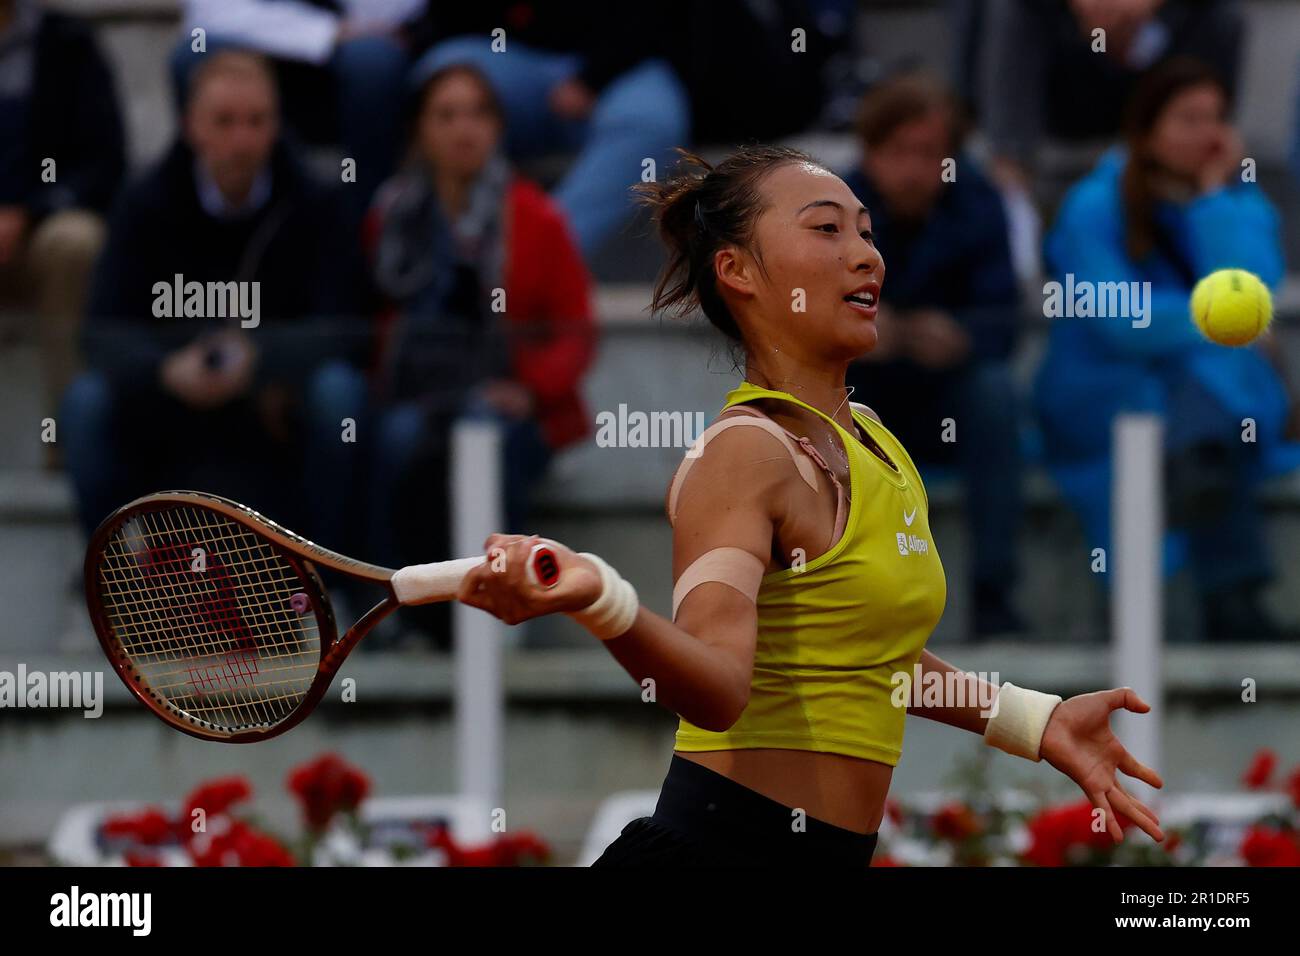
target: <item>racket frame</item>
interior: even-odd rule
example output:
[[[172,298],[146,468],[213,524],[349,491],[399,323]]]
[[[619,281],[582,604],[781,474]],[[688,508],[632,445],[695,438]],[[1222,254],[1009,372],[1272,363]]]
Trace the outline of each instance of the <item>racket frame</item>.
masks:
[[[348,654],[373,627],[401,605],[390,583],[394,570],[362,562],[326,549],[287,529],[250,508],[221,496],[195,491],[167,491],[142,496],[114,511],[95,531],[88,544],[84,568],[85,595],[89,614],[100,645],[119,677],[137,699],[173,728],[199,739],[232,743],[251,743],[270,739],[290,730],[308,716],[323,697]],[[133,675],[135,668],[116,636],[100,596],[100,565],[110,538],[131,518],[164,508],[189,506],[218,513],[269,541],[299,574],[316,617],[321,658],[314,679],[302,701],[287,717],[268,728],[231,732],[187,714],[143,686]],[[383,588],[387,595],[363,614],[341,637],[328,593],[317,570],[318,565]]]

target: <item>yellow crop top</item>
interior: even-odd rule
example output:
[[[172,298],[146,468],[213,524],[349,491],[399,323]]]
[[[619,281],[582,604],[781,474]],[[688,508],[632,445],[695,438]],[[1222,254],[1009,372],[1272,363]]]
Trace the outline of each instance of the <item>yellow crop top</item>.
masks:
[[[894,674],[913,676],[913,669],[946,604],[946,579],[928,524],[928,500],[920,475],[907,452],[887,428],[855,408],[853,418],[901,470],[895,470],[829,417],[786,392],[764,389],[746,382],[728,393],[725,408],[763,398],[787,400],[817,413],[837,429],[848,455],[851,484],[849,512],[843,535],[827,550],[798,569],[789,568],[764,575],[757,598],[757,640],[750,699],[738,721],[725,732],[706,731],[681,719],[674,749],[685,752],[759,748],[774,748],[839,753],[896,766],[901,754],[907,708],[893,706]]]

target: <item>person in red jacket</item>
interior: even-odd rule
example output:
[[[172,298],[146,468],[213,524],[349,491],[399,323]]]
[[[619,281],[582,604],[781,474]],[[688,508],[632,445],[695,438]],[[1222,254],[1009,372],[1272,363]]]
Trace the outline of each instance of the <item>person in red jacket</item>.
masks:
[[[427,77],[417,94],[410,156],[404,167],[379,189],[365,226],[365,241],[375,283],[389,305],[382,315],[374,379],[376,406],[371,452],[369,546],[373,558],[399,566],[409,560],[434,560],[431,548],[445,549],[445,523],[431,529],[431,502],[446,502],[445,476],[451,423],[467,415],[490,416],[502,423],[506,521],[514,531],[525,531],[529,496],[555,451],[581,440],[591,427],[578,385],[595,352],[590,279],[565,218],[543,191],[511,170],[502,153],[503,114],[488,80],[471,66],[452,65]]]

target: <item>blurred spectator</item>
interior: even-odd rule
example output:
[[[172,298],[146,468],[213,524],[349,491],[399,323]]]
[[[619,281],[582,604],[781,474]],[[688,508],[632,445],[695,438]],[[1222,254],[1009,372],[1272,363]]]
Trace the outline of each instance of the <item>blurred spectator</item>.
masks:
[[[285,122],[304,141],[318,144],[339,143],[346,156],[357,160],[356,189],[344,192],[361,213],[377,185],[393,171],[400,145],[402,111],[414,23],[423,15],[427,0],[186,0],[183,21],[185,33],[172,55],[173,77],[179,102],[184,102],[187,77],[203,53],[194,52],[192,31],[201,27],[206,33],[206,52],[232,47],[257,51],[271,58],[276,70]]]
[[[514,173],[502,155],[503,115],[489,82],[473,67],[453,66],[429,76],[418,99],[409,164],[380,189],[367,228],[374,280],[393,306],[385,322],[378,381],[378,409],[374,425],[366,553],[395,566],[447,553],[446,472],[451,424],[460,416],[482,416],[501,423],[507,531],[527,532],[528,497],[556,450],[581,439],[589,430],[588,415],[579,393],[579,382],[594,353],[589,278],[562,214],[537,187]],[[362,399],[365,385],[353,377],[354,401]]]
[[[300,403],[319,363],[346,350],[351,342],[343,316],[359,314],[360,264],[329,195],[308,179],[280,138],[274,77],[260,56],[229,51],[210,55],[195,72],[181,136],[158,165],[124,191],[110,219],[108,239],[94,278],[85,331],[88,369],[65,395],[63,418],[67,461],[87,532],[114,507],[139,494],[168,487],[190,487],[227,495],[312,532],[331,519],[328,476],[311,483],[305,502],[297,484],[304,456]],[[318,475],[328,475],[320,460],[334,450],[306,447],[306,467]],[[178,315],[176,287],[184,293]]]
[[[125,167],[123,133],[112,78],[89,30],[77,20],[41,9],[35,0],[0,0],[0,305],[34,305],[38,315],[46,399],[43,414],[54,415],[63,390],[76,372],[76,328],[83,311],[89,277],[104,237],[103,217],[118,187]]]
[[[988,13],[987,0],[944,0],[944,14],[949,24],[950,44],[947,54],[947,81],[955,97],[959,99],[965,115],[973,118],[977,109],[981,51],[986,33],[985,24]]]
[[[1297,183],[1300,184],[1300,85],[1297,85],[1295,96],[1294,123],[1292,133],[1291,160],[1293,175]]]
[[[663,56],[662,12],[642,17],[602,0],[548,4],[521,0],[432,6],[425,25],[429,38],[438,41],[416,65],[417,80],[456,62],[475,66],[489,78],[505,112],[508,151],[516,160],[558,152],[577,152],[577,157],[553,192],[587,258],[632,212],[630,185],[640,180],[647,160],[663,163],[670,148],[685,141],[689,131],[689,103],[680,78]],[[492,33],[498,29],[505,31],[497,42]],[[494,43],[504,44],[501,52],[494,52]]]
[[[1212,639],[1275,639],[1281,633],[1259,601],[1259,589],[1273,574],[1260,514],[1251,492],[1255,481],[1300,465],[1295,400],[1270,362],[1271,336],[1250,347],[1226,348],[1204,340],[1188,318],[1188,296],[1198,278],[1224,267],[1247,268],[1276,290],[1284,271],[1277,213],[1257,185],[1241,182],[1242,143],[1227,119],[1227,93],[1215,70],[1196,61],[1179,59],[1162,66],[1142,82],[1130,104],[1123,147],[1108,152],[1089,176],[1071,190],[1045,243],[1049,269],[1055,279],[1075,283],[1150,283],[1146,314],[1057,318],[1035,388],[1049,462],[1063,491],[1082,516],[1089,547],[1109,549],[1112,421],[1121,412],[1156,412],[1165,418],[1166,491],[1172,535],[1166,541],[1166,571],[1172,571],[1189,558],[1202,592],[1205,628]],[[1243,419],[1256,421],[1256,441],[1243,440]],[[1142,288],[1129,286],[1131,303]]]
[[[978,107],[981,125],[986,128],[995,157],[991,170],[1000,182],[1026,185],[1034,157],[1044,137],[1071,142],[1109,140],[1119,132],[1123,108],[1142,72],[1164,59],[1179,55],[1195,56],[1217,67],[1229,99],[1237,78],[1243,29],[1242,16],[1238,0],[991,0],[983,22],[987,28]],[[1103,41],[1104,51],[1093,51]]]
[[[1018,295],[1000,197],[962,149],[958,106],[941,84],[924,75],[909,75],[878,83],[864,98],[859,130],[864,149],[860,168],[843,177],[870,212],[873,237],[887,268],[878,318],[879,346],[849,369],[848,381],[856,398],[873,407],[920,464],[957,465],[963,476],[972,541],[973,616],[970,629],[975,638],[1024,629],[1009,600],[1016,581],[1016,539],[1021,520],[1019,406],[1008,363],[1016,338]],[[952,181],[943,181],[944,162],[955,158]],[[946,434],[946,419],[955,421],[955,434]]]
[[[788,136],[804,130],[823,118],[823,113],[844,114],[845,126],[851,124],[859,90],[841,91],[858,85],[849,43],[856,13],[854,0],[785,0],[779,3],[757,3],[752,0],[711,0],[708,4],[683,0],[663,7],[665,21],[672,25],[664,46],[689,93],[695,142],[723,143]],[[828,81],[827,70],[838,66],[833,82]]]

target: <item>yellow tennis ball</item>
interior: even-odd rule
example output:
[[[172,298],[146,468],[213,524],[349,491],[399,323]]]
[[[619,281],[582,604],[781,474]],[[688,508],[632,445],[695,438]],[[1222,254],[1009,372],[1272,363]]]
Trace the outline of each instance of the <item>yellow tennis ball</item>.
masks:
[[[1225,346],[1243,346],[1255,340],[1268,326],[1272,319],[1273,309],[1271,293],[1257,275],[1241,269],[1222,269],[1203,277],[1195,286],[1190,301],[1191,317],[1196,326],[1207,339]]]

